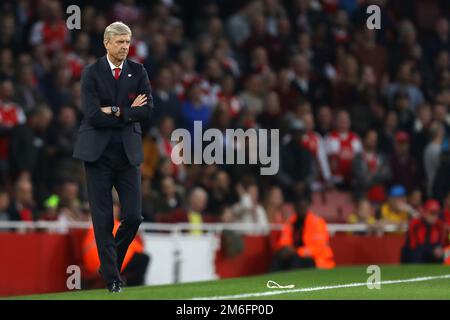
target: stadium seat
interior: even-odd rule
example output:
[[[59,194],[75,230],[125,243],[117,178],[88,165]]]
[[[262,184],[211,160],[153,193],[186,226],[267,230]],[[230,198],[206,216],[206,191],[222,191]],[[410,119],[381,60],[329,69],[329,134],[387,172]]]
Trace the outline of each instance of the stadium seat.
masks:
[[[340,223],[345,222],[348,215],[354,210],[354,206],[350,192],[336,191],[328,191],[326,192],[317,192],[313,194],[312,198],[312,202],[311,209],[317,214],[321,216],[328,222],[336,222]]]

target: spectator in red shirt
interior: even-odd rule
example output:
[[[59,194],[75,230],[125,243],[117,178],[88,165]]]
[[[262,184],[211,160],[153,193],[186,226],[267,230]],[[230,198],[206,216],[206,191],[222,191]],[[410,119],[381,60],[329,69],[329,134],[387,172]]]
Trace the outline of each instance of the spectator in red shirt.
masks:
[[[406,241],[402,251],[402,255],[401,259],[402,263],[438,263],[443,261],[444,227],[443,221],[439,217],[441,209],[438,201],[431,199],[425,203],[422,215],[421,217],[411,220],[406,237]]]
[[[350,128],[351,124],[349,115],[347,111],[338,111],[336,123],[336,129],[330,132],[326,138],[326,148],[330,164],[332,174],[334,182],[344,187],[348,187],[352,180],[352,161],[354,157],[362,151],[362,144],[358,135],[352,132]]]
[[[66,49],[66,44],[69,39],[69,31],[63,18],[63,14],[60,1],[51,0],[44,3],[45,8],[42,9],[43,19],[35,23],[32,27],[30,38],[30,43],[33,45],[44,44],[47,55],[50,56],[57,51]]]
[[[25,114],[20,106],[11,100],[14,94],[14,89],[13,84],[10,80],[6,80],[0,83],[0,182],[6,184],[8,166],[7,165],[9,154],[11,135],[15,126],[25,123],[26,119]]]

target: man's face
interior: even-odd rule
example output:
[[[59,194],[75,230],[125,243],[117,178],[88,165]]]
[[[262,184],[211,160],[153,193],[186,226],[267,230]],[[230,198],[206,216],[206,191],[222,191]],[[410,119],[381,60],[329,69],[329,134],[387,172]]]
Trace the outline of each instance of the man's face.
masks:
[[[450,209],[450,194],[449,194],[445,197],[444,202],[444,204],[445,208]]]
[[[397,141],[395,144],[395,150],[397,154],[398,155],[402,156],[408,154],[409,152],[409,143],[404,141]]]
[[[9,193],[3,192],[1,193],[0,194],[0,212],[2,211],[6,211],[10,203],[10,200],[8,194]]]
[[[428,224],[433,225],[439,220],[439,211],[431,211],[433,212],[428,212],[428,214],[425,214],[424,219],[425,217],[425,220]]]
[[[319,123],[323,125],[322,126],[328,127],[332,124],[331,123],[333,120],[330,108],[326,107],[322,107],[324,108],[319,109],[318,120]]]
[[[10,81],[6,81],[2,84],[1,91],[1,96],[2,96],[4,100],[9,100],[13,97],[14,93],[14,87],[12,82]]]
[[[69,127],[71,128],[76,125],[76,115],[74,110],[70,107],[65,107],[60,110],[59,119],[58,119],[61,124],[67,127]]]
[[[53,116],[50,110],[49,112],[45,112],[44,114],[38,116],[38,118],[36,122],[37,124],[36,123],[37,130],[42,131],[46,130],[49,126],[52,120]]]
[[[393,210],[398,211],[402,211],[403,207],[406,203],[406,198],[402,196],[397,196],[399,197],[391,197],[390,199],[390,203],[393,209]]]
[[[350,119],[348,114],[344,112],[341,113],[340,112],[337,118],[337,128],[339,132],[345,132],[349,131],[350,127]]]
[[[367,135],[365,141],[365,145],[368,150],[372,150],[376,149],[377,145],[378,136],[376,131],[370,131]]]
[[[220,172],[217,176],[215,180],[215,185],[217,189],[221,190],[228,191],[229,187],[229,179],[228,175],[224,172]]]
[[[308,113],[304,115],[302,119],[304,123],[305,127],[306,130],[311,131],[309,130],[314,130],[315,127],[314,118],[311,113]]]
[[[105,40],[104,43],[106,49],[109,55],[116,59],[116,60],[121,61],[125,60],[128,54],[131,40],[131,36],[129,35],[118,35],[116,36],[112,36],[109,40]]]
[[[258,203],[259,195],[258,187],[255,185],[250,185],[247,190],[253,203],[254,204],[256,205]]]
[[[403,64],[405,65],[402,65],[399,71],[399,80],[402,82],[409,82],[411,79],[411,69],[409,65],[407,64]]]
[[[172,75],[170,70],[169,69],[165,69],[160,72],[158,79],[158,85],[160,89],[165,90],[170,90],[172,86]]]
[[[19,203],[21,203],[25,205],[31,205],[33,201],[33,188],[31,183],[27,181],[23,181],[20,185],[16,191],[16,199],[17,199]]]
[[[205,208],[207,203],[207,197],[206,193],[200,192],[197,193],[191,196],[191,208],[193,211],[201,213]]]
[[[65,198],[67,200],[72,200],[77,199],[78,195],[78,187],[77,183],[72,182],[68,182],[64,184],[63,191],[63,198]]]
[[[175,194],[176,190],[174,182],[172,178],[168,177],[167,177],[163,180],[162,185],[162,193],[167,196],[172,196]]]

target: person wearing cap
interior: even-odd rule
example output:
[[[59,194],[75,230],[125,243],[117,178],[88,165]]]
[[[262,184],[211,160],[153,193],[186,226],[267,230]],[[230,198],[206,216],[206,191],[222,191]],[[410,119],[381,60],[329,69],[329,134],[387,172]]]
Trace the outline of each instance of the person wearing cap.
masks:
[[[442,263],[444,254],[443,247],[445,234],[443,221],[440,218],[441,207],[438,201],[430,198],[424,205],[421,216],[412,220],[409,224],[404,246],[401,253],[401,259],[402,263]]]
[[[410,216],[416,216],[417,212],[408,204],[406,199],[407,193],[405,187],[401,185],[394,185],[390,190],[388,200],[382,205],[377,213],[377,218],[384,224],[395,224],[399,228],[401,228],[407,224],[409,220]]]

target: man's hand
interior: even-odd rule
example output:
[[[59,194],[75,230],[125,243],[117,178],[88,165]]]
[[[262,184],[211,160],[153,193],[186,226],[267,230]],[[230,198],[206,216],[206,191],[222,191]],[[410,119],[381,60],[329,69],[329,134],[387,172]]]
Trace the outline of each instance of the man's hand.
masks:
[[[147,98],[145,94],[139,94],[134,100],[131,106],[132,107],[139,107],[145,105],[147,101]]]
[[[105,107],[101,107],[101,111],[104,113],[109,115],[112,114],[117,117],[120,117],[120,107],[117,112],[113,114],[110,106],[103,106]]]
[[[435,257],[439,259],[443,257],[444,252],[442,248],[443,247],[437,246],[439,247],[434,248],[433,253]]]
[[[112,114],[111,107],[109,106],[103,106],[105,107],[101,107],[101,111],[106,114]]]
[[[147,98],[145,94],[139,94],[134,100],[131,106],[132,107],[139,107],[145,105],[147,101]],[[102,112],[109,115],[113,114],[111,108],[111,106],[102,106],[101,109]],[[118,112],[114,113],[114,116],[119,117],[121,113],[119,108]]]

